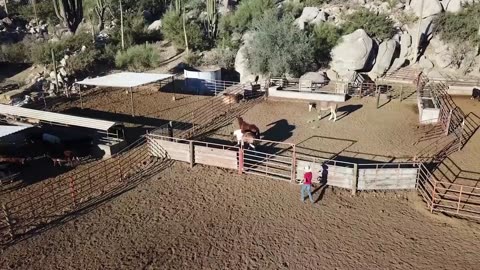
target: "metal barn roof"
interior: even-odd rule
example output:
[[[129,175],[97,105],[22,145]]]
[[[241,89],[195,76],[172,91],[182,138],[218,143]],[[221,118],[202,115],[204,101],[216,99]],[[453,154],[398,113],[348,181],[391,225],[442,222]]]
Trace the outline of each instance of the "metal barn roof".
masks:
[[[19,132],[21,131],[29,128],[33,126],[30,125],[20,126],[0,125],[0,138],[6,136],[10,135],[14,133]]]
[[[106,131],[116,125],[119,125],[120,123],[84,117],[75,116],[64,114],[44,111],[31,109],[20,107],[13,106],[0,104],[0,114],[5,115],[9,115],[19,117],[29,118],[51,123],[58,124],[88,128],[98,130]]]
[[[75,83],[83,86],[84,85],[112,87],[127,88],[140,86],[143,85],[159,81],[170,78],[175,76],[172,74],[142,73],[128,72],[120,72],[122,73],[117,73],[95,78],[87,79]]]

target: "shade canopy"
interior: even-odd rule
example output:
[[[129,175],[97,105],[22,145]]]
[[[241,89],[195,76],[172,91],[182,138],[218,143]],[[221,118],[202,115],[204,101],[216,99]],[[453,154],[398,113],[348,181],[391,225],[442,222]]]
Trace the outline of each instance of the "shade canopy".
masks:
[[[84,117],[75,116],[64,114],[44,111],[31,109],[20,107],[13,106],[0,104],[0,115],[8,115],[16,117],[20,117],[32,119],[54,124],[61,125],[74,126],[104,131],[107,131],[114,126],[120,125],[120,123],[109,121],[90,118]]]
[[[99,86],[108,87],[128,88],[140,86],[156,82],[161,81],[168,78],[173,78],[175,75],[171,74],[143,73],[127,72],[122,72],[94,78],[86,79],[75,83],[81,85]]]
[[[0,138],[3,137],[16,133],[29,128],[32,127],[31,125],[17,126],[4,125],[0,125]]]

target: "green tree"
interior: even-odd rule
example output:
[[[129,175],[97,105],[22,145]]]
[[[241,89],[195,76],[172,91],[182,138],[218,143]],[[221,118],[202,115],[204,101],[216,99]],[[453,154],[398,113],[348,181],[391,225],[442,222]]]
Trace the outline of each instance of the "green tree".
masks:
[[[392,37],[395,32],[393,26],[394,24],[392,20],[383,14],[377,14],[366,9],[363,8],[355,12],[344,17],[345,22],[342,26],[346,34],[351,33],[358,29],[364,29],[371,37],[375,37],[381,40],[387,39]]]
[[[460,13],[448,13],[450,12],[443,13],[436,18],[434,25],[436,25],[435,32],[439,34],[442,40],[452,44],[460,44],[466,42],[470,47],[475,48],[480,44],[480,7],[480,3],[475,3],[477,4],[467,5]]]
[[[334,25],[327,23],[321,23],[323,24],[316,25],[313,29],[313,34],[315,53],[315,58],[318,64],[322,64],[331,60],[330,52],[338,43],[341,38],[343,32],[341,28],[338,28]]]
[[[274,8],[274,4],[273,0],[244,0],[240,2],[240,3],[237,9],[230,19],[231,26],[233,27],[234,31],[242,33],[251,27],[252,22],[260,18],[264,15],[267,10]]]
[[[185,43],[183,27],[182,22],[182,15],[174,10],[170,10],[163,16],[162,25],[162,32],[166,39],[170,40],[177,48],[184,49],[185,47]],[[186,31],[188,38],[188,44],[190,49],[196,50],[200,50],[206,48],[206,43],[205,36],[200,26],[194,21],[190,21],[186,23]]]
[[[250,70],[257,73],[265,74],[269,73],[274,76],[281,76],[287,73],[295,76],[299,76],[304,73],[312,67],[314,55],[313,39],[293,24],[294,18],[290,16],[287,16],[279,19],[275,11],[269,11],[264,17],[253,24],[253,32],[254,36],[246,50]]]

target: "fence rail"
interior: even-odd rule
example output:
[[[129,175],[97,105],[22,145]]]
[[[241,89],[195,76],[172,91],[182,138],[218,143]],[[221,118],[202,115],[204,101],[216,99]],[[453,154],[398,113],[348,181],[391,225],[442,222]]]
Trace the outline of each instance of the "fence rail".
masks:
[[[78,168],[25,190],[21,190],[10,200],[4,203],[0,212],[0,243],[7,243],[17,236],[25,235],[30,231],[46,225],[86,205],[105,194],[119,187],[127,185],[132,178],[137,177],[164,159],[152,158],[145,138],[143,137],[128,148],[108,159],[92,163]],[[166,157],[164,150],[156,148],[156,152],[163,158]]]

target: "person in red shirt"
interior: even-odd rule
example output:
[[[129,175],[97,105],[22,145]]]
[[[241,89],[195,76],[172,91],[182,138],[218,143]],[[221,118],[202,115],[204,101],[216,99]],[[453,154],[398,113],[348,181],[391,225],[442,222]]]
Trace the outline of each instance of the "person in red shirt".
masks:
[[[311,191],[312,179],[313,174],[310,168],[310,166],[306,166],[304,171],[305,171],[303,178],[301,192],[301,201],[304,202],[305,200],[305,196],[304,194],[306,191],[312,204],[314,203],[314,202]]]

